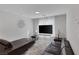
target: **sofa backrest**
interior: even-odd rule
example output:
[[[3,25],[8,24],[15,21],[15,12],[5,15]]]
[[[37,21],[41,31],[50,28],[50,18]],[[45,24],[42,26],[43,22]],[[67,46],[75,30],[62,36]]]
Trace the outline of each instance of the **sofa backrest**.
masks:
[[[0,39],[0,55],[5,54],[7,50],[8,50],[12,48],[12,44],[9,42],[3,39]]]
[[[72,49],[69,41],[64,38],[63,38],[61,42],[61,55],[74,55],[74,53]]]
[[[0,45],[0,55],[4,54],[5,50],[5,46],[1,44]]]

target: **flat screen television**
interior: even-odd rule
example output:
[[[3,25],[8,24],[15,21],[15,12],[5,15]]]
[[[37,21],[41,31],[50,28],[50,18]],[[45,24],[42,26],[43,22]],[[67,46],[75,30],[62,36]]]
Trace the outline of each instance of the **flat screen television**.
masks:
[[[39,33],[41,33],[52,34],[52,25],[39,25]]]

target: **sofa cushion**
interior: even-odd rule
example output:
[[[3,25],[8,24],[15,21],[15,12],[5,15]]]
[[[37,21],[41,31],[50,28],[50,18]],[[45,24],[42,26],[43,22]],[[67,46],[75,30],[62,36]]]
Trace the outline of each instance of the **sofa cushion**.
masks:
[[[49,53],[56,54],[54,55],[59,55],[61,51],[61,49],[60,48],[55,46],[51,44],[50,44],[45,51]]]
[[[0,39],[0,44],[6,47],[5,48],[5,49],[9,49],[12,48],[12,44],[6,40],[2,39]]]
[[[66,53],[68,55],[74,55],[74,53],[72,49],[67,47],[65,47]]]
[[[70,44],[68,40],[64,39],[64,43],[66,47],[71,48],[70,45]]]
[[[57,47],[61,48],[61,42],[55,42],[51,44]]]

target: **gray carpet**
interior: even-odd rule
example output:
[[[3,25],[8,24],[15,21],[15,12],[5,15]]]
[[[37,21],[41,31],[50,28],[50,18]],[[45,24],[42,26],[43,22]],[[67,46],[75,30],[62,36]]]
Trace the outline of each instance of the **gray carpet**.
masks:
[[[40,37],[36,42],[29,50],[24,53],[26,55],[41,55],[44,51],[47,46],[51,43],[51,38],[49,37]]]

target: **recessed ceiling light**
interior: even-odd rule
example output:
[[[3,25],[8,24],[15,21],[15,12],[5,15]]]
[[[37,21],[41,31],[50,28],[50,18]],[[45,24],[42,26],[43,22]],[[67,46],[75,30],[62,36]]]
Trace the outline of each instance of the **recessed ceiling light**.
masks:
[[[37,14],[41,13],[37,11],[38,12],[34,12]]]

